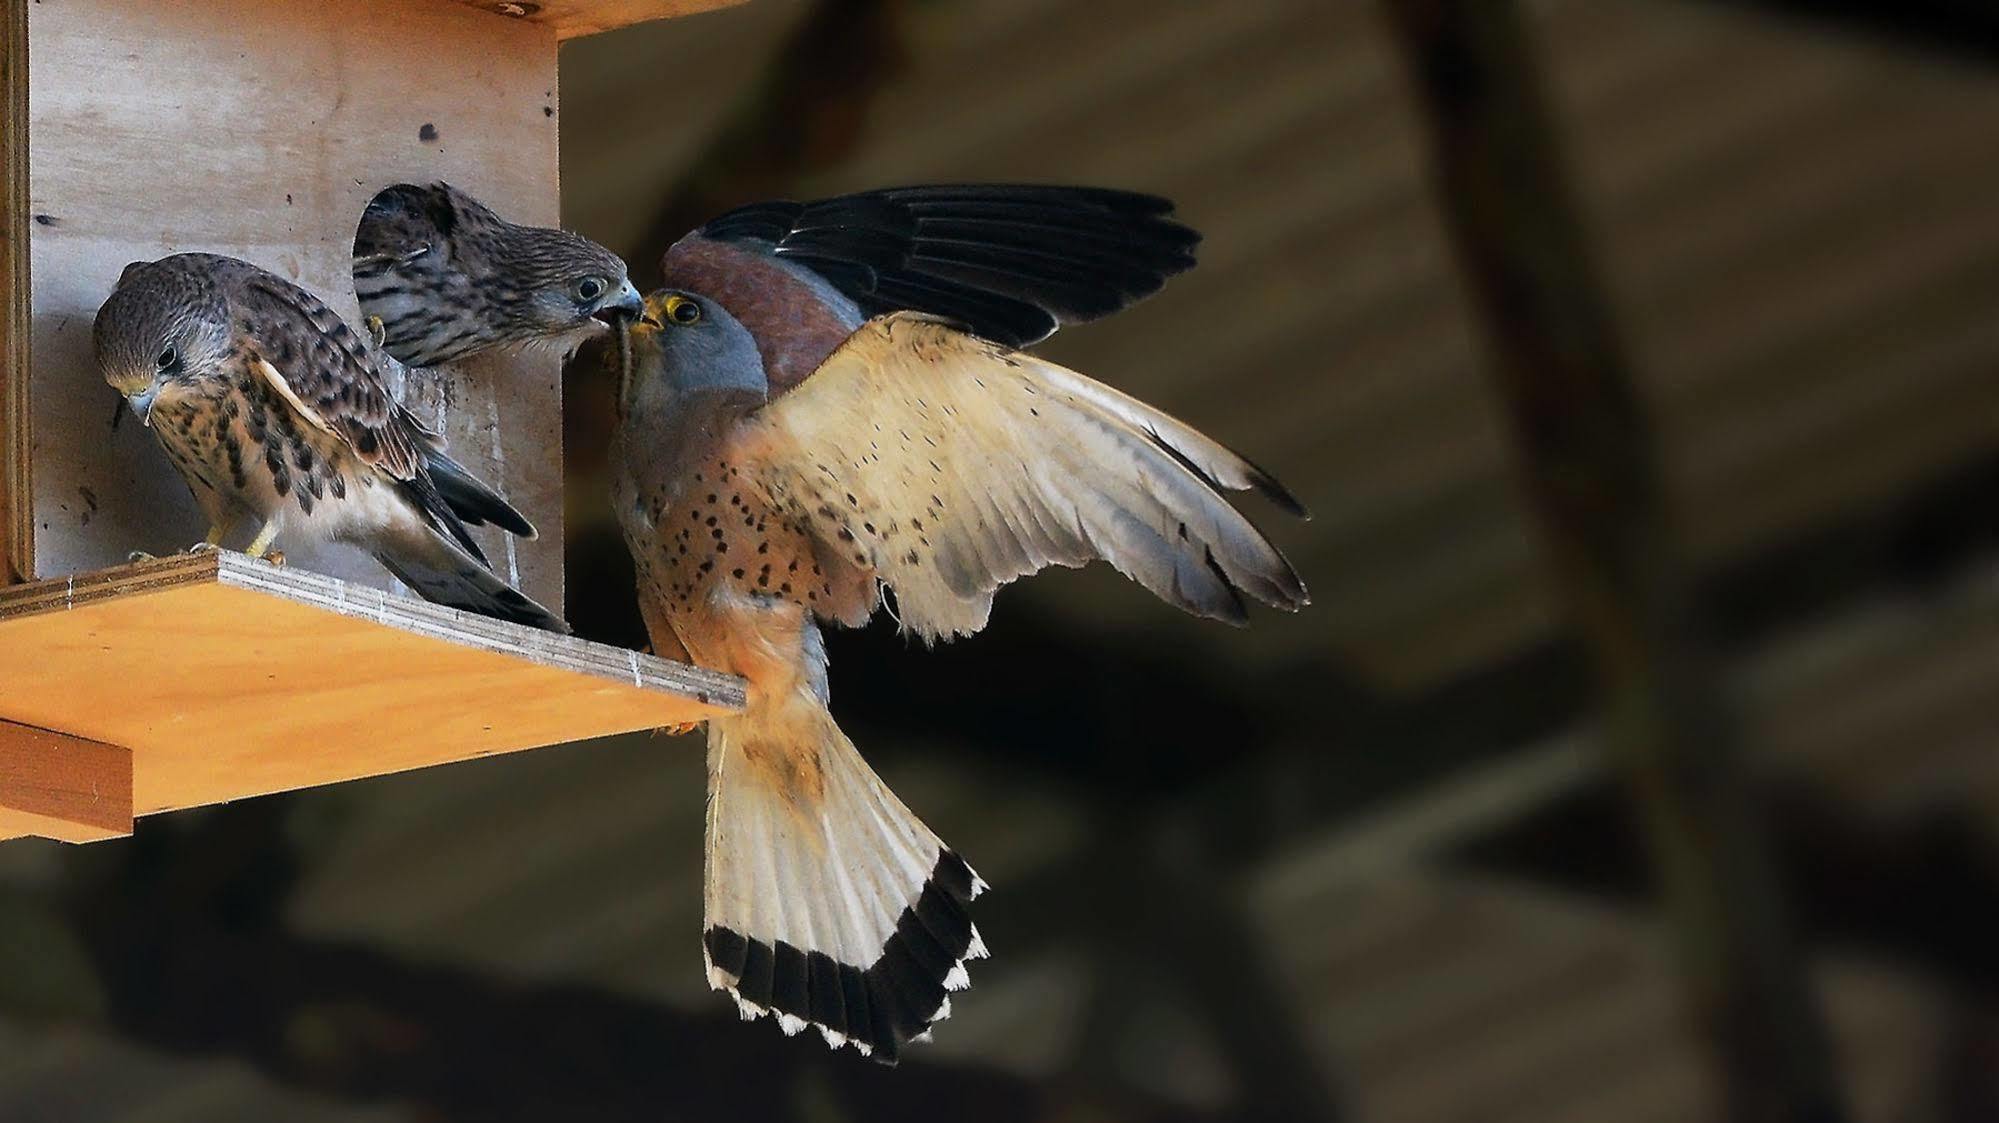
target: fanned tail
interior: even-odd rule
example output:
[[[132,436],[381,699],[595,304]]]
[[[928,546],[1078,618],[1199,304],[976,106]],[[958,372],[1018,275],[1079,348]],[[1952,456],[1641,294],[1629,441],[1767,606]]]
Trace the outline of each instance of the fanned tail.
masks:
[[[814,1025],[830,1045],[850,1044],[876,1061],[894,1064],[905,1042],[924,1039],[933,1023],[949,1016],[948,992],[970,985],[964,962],[987,954],[967,910],[985,885],[966,863],[924,826],[878,778],[818,701],[800,693],[787,700],[709,722],[709,788],[704,950],[710,984],[731,994],[746,1020],[771,1013],[787,1035]]]

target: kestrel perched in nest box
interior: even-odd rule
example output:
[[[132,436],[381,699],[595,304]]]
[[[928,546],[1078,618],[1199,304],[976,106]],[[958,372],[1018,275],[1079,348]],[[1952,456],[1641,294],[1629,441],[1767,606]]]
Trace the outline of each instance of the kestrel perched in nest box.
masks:
[[[1277,549],[1223,496],[1253,488],[1296,515],[1304,510],[1270,475],[1185,423],[1105,385],[1020,350],[1065,325],[1102,317],[1149,295],[1191,264],[1197,237],[1156,197],[1082,187],[974,186],[889,189],[815,202],[754,204],[714,220],[666,252],[665,281],[623,346],[613,501],[639,574],[641,608],[655,648],[747,679],[746,711],[709,720],[704,947],[710,984],[731,993],[747,1018],[770,1013],[788,1033],[814,1024],[826,1038],[887,1062],[949,1012],[947,992],[968,985],[964,962],[985,953],[967,909],[985,883],[880,781],[830,716],[822,624],[863,625],[891,594],[901,628],[927,640],[971,634],[985,625],[997,587],[1045,567],[1105,560],[1168,602],[1194,614],[1242,624],[1248,599],[1292,611],[1308,603],[1304,585]]]
[[[415,592],[432,601],[542,628],[567,631],[562,620],[494,575],[466,526],[490,524],[528,538],[535,530],[516,509],[447,454],[440,439],[394,399],[384,381],[380,357],[324,303],[296,285],[245,261],[190,252],[128,266],[95,319],[94,346],[103,375],[155,435],[211,523],[204,546],[216,547],[244,514],[261,524],[248,553],[262,557],[280,540],[339,541],[365,549]]]
[[[596,243],[564,230],[511,224],[482,203],[447,183],[428,185],[398,184],[380,191],[364,210],[354,241],[353,275],[360,308],[386,351],[407,365],[432,366],[496,349],[537,346],[562,349],[603,328],[603,322],[639,313],[640,299],[621,258]]]

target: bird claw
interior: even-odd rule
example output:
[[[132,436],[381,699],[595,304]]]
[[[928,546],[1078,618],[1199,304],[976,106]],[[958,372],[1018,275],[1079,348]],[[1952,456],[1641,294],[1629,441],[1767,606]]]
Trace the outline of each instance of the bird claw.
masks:
[[[271,549],[262,554],[260,559],[276,567],[282,568],[286,566],[286,559],[284,554],[281,550]]]
[[[128,553],[126,560],[129,563],[137,563],[157,560],[156,556],[147,552],[134,550]]]
[[[692,721],[657,727],[652,731],[655,736],[678,736],[693,732],[704,723],[700,721]]]
[[[199,555],[207,553],[219,552],[222,548],[217,544],[205,541],[195,543],[183,551],[189,555]]]
[[[386,336],[386,323],[380,315],[369,315],[364,319],[364,324],[375,350],[381,350],[385,348]]]

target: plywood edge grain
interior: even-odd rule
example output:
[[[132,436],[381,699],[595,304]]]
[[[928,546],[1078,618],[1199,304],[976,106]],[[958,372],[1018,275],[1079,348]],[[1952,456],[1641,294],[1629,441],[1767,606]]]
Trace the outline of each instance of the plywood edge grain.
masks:
[[[396,596],[299,569],[280,567],[233,552],[215,552],[147,560],[108,569],[0,589],[0,622],[20,617],[75,610],[106,600],[140,596],[193,585],[216,584],[266,594],[348,618],[365,620],[404,632],[645,689],[674,694],[720,710],[739,709],[743,704],[743,684],[735,677],[612,646],[508,623],[428,602]]]
[[[596,34],[642,23],[683,16],[736,5],[747,0],[538,0],[456,0],[460,2],[501,16],[551,26],[560,40]]]
[[[0,839],[33,835],[77,844],[130,835],[133,822],[133,756],[129,749],[0,719]]]
[[[27,104],[29,79],[28,66],[27,0],[0,0],[0,586],[18,582],[31,575],[33,552],[32,492],[29,479],[28,386],[31,294],[30,275]]]

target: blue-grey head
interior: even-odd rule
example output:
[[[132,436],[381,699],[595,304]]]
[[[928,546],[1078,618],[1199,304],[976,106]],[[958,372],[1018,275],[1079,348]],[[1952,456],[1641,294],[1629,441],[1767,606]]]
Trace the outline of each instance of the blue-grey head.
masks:
[[[767,393],[766,375],[755,339],[740,321],[710,298],[684,290],[662,289],[645,298],[643,317],[631,328],[629,359],[621,359],[620,413],[627,418],[659,418],[688,406],[697,395],[714,401],[728,400],[740,404],[761,402]]]
[[[141,421],[149,425],[153,410],[164,400],[198,390],[207,382],[224,377],[220,372],[233,347],[229,305],[219,274],[242,263],[209,254],[178,254],[152,262],[136,262],[126,266],[113,293],[97,312],[93,333],[96,359],[104,379],[124,397]]]

